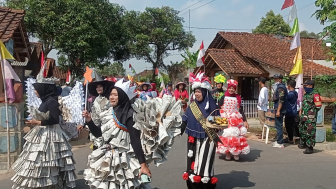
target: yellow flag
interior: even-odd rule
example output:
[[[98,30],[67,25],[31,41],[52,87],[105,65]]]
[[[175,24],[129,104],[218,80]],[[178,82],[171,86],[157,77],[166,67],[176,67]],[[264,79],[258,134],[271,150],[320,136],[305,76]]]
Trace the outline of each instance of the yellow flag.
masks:
[[[10,59],[15,60],[15,58],[10,54],[1,40],[0,41],[1,56],[2,59]]]
[[[293,75],[300,74],[304,73],[302,71],[302,56],[301,47],[300,45],[297,49],[297,52],[294,58],[293,63],[295,64],[289,75]]]

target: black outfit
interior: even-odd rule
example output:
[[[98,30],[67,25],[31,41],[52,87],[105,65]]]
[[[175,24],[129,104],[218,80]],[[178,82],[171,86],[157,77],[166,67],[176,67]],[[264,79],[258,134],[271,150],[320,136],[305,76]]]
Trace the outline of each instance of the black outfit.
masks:
[[[293,141],[294,130],[295,118],[297,114],[297,100],[298,96],[297,92],[293,90],[294,91],[289,91],[287,97],[286,106],[285,125],[289,141]]]
[[[55,84],[38,83],[34,83],[33,85],[36,91],[37,91],[42,102],[38,110],[45,113],[49,111],[50,111],[49,118],[49,119],[41,121],[41,125],[51,125],[58,124],[59,122],[59,118],[60,114],[59,105],[56,94],[57,89]]]

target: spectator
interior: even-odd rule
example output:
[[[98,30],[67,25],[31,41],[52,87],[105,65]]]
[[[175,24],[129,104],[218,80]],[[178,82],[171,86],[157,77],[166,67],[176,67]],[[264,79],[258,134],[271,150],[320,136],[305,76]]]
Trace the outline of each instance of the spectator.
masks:
[[[187,107],[187,103],[189,98],[188,91],[186,89],[186,83],[182,82],[180,82],[176,84],[176,90],[174,91],[174,95],[176,99],[177,100],[181,100],[181,101],[183,105],[183,110],[185,111]]]
[[[295,118],[297,114],[297,104],[298,94],[295,90],[295,87],[296,83],[294,80],[290,80],[287,84],[287,87],[289,91],[288,93],[286,107],[285,121],[285,125],[288,137],[288,139],[283,142],[293,143],[293,136],[294,130]]]
[[[156,87],[156,82],[155,84],[154,82],[150,84],[151,86],[150,90],[148,90],[152,93],[152,97],[154,98],[157,97],[159,93],[158,92],[157,88]]]
[[[273,95],[274,107],[276,115],[275,116],[275,126],[277,130],[277,141],[276,141],[271,145],[274,147],[280,148],[284,148],[283,141],[283,119],[286,112],[287,91],[286,87],[282,82],[283,76],[280,74],[275,74],[273,77],[275,82],[274,87],[276,89]]]
[[[174,95],[172,87],[172,83],[168,83],[166,87],[167,88],[164,88],[161,92],[159,97],[161,98],[165,95],[167,95],[174,96]]]
[[[61,96],[64,97],[69,95],[72,88],[70,87],[70,83],[68,82],[66,82],[64,87],[62,89]]]
[[[265,88],[266,79],[262,77],[260,77],[259,80],[259,86],[261,89],[259,95],[257,107],[258,111],[258,117],[262,128],[265,123],[265,118],[266,120],[265,113],[267,112],[268,96],[268,90],[266,86]],[[261,139],[261,136],[260,137]]]

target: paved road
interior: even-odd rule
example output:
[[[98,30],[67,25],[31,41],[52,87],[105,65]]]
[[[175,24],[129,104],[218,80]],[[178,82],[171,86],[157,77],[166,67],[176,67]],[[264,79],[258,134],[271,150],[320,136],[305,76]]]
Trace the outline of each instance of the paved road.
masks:
[[[245,188],[268,189],[335,189],[336,185],[335,175],[336,173],[336,155],[330,152],[317,152],[311,155],[304,155],[300,149],[293,145],[282,149],[275,149],[264,143],[250,140],[249,143],[251,147],[251,153],[246,156],[242,156],[240,162],[230,161],[226,161],[216,158],[215,165],[215,175],[219,178],[218,189],[232,189]],[[153,175],[152,182],[152,187],[158,189],[186,189],[185,183],[182,179],[182,174],[185,168],[186,160],[186,135],[177,139],[173,148],[168,155],[168,162],[157,168],[153,166],[150,167]],[[83,179],[83,171],[86,166],[87,155],[91,152],[87,145],[74,151],[76,162],[77,160],[76,171],[78,176],[77,185],[77,189],[84,189],[88,188]],[[3,189],[11,188],[11,182],[8,178],[0,181],[0,188]]]

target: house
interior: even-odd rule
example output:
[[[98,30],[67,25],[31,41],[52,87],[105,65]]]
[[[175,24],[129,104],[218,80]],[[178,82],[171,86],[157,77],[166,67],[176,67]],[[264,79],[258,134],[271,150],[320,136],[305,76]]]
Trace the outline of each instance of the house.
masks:
[[[8,50],[16,60],[9,62],[21,80],[21,83],[15,83],[14,86],[16,101],[7,105],[5,103],[0,103],[0,145],[0,166],[0,170],[8,170],[11,164],[21,152],[23,141],[23,131],[22,129],[24,125],[23,121],[24,115],[23,83],[24,82],[25,68],[27,65],[31,55],[31,49],[26,29],[23,21],[25,13],[23,10],[15,10],[3,7],[0,7],[0,39],[5,45]],[[5,101],[4,94],[3,76],[0,71],[0,100],[1,102]],[[6,115],[8,115],[8,119],[6,119]],[[10,132],[6,132],[8,128]],[[11,160],[7,162],[8,158]]]
[[[257,78],[262,77],[269,78],[278,72],[287,77],[294,65],[293,60],[297,51],[295,50],[290,51],[291,38],[265,34],[258,34],[235,32],[218,32],[216,36],[207,49],[205,57],[205,73],[210,77],[212,82],[216,73],[224,73],[228,78],[232,78],[238,81],[238,91],[244,100],[254,100],[258,99],[259,88]],[[322,46],[322,42],[309,38],[301,38],[301,43],[303,59],[303,73],[305,78],[310,78],[310,76],[323,75],[336,75],[336,70],[319,64],[315,60],[325,61],[328,57],[326,54],[327,49]],[[314,62],[311,61],[311,48],[314,44]]]

